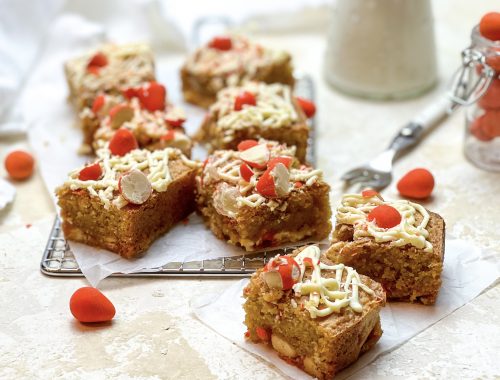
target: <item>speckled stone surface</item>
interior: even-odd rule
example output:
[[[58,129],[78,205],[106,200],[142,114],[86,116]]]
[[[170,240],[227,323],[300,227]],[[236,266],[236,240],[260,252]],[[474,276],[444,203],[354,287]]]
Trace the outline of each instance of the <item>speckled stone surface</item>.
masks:
[[[68,302],[73,291],[87,283],[81,278],[58,279],[46,277],[39,272],[39,262],[54,216],[54,208],[37,172],[29,181],[17,185],[18,194],[14,203],[0,213],[0,379],[26,378],[209,379],[273,379],[281,377],[280,373],[264,362],[240,349],[199,322],[189,312],[189,301],[192,296],[214,291],[221,291],[233,280],[127,279],[107,279],[99,286],[117,307],[117,315],[113,323],[91,328],[77,324],[69,313]],[[260,39],[270,45],[285,48],[293,53],[297,68],[313,74],[318,90],[318,166],[324,170],[326,178],[332,185],[332,203],[336,204],[343,190],[338,179],[344,170],[369,158],[384,148],[397,129],[410,117],[442,91],[448,78],[459,62],[459,51],[468,44],[469,30],[484,12],[499,7],[496,1],[447,1],[434,1],[441,82],[436,90],[418,99],[390,103],[365,101],[342,95],[330,89],[322,80],[322,56],[326,42],[318,35],[300,35]],[[358,378],[498,378],[500,374],[499,352],[500,320],[500,289],[497,285],[392,352],[381,357],[353,377]],[[418,149],[399,160],[395,170],[396,179],[413,167],[428,167],[435,175],[437,184],[433,197],[425,206],[442,214],[446,220],[449,234],[474,241],[493,255],[500,253],[500,215],[493,208],[500,204],[500,175],[480,171],[467,162],[462,153],[464,121],[460,111],[443,124],[424,141]],[[0,140],[0,160],[14,147],[26,147],[24,138]],[[178,64],[182,57],[165,57],[158,64]],[[393,185],[383,193],[388,198],[398,197]],[[0,175],[6,175],[2,166]]]

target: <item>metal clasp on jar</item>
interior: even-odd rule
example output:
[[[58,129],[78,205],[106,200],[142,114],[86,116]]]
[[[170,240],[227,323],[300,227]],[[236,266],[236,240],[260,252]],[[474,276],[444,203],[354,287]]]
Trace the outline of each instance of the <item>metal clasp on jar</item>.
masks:
[[[463,106],[468,106],[473,104],[479,100],[484,94],[490,85],[495,74],[495,70],[486,63],[486,56],[481,52],[471,47],[462,50],[462,66],[456,71],[451,80],[449,96],[452,101]]]

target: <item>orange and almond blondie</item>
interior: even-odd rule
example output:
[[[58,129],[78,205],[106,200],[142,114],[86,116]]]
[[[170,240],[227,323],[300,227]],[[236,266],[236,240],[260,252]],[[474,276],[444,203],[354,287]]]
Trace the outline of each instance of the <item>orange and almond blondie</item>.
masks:
[[[197,202],[198,210],[213,233],[219,238],[240,246],[249,251],[298,242],[305,239],[318,240],[326,238],[331,230],[329,195],[329,187],[322,179],[322,171],[299,163],[295,156],[295,148],[274,142],[263,140],[246,140],[239,144],[239,151],[231,150],[222,150],[216,151],[206,159],[202,172],[197,176]]]
[[[207,143],[210,150],[223,149],[236,149],[239,142],[246,139],[257,139],[262,138],[275,141],[296,147],[296,155],[300,161],[304,162],[306,155],[309,132],[306,116],[292,94],[292,90],[289,86],[281,84],[268,84],[261,82],[248,82],[240,86],[228,87],[217,93],[217,101],[210,107],[207,115],[202,124],[197,138]]]
[[[389,300],[413,302],[420,302],[424,304],[434,304],[441,285],[441,274],[443,267],[445,240],[445,224],[443,218],[437,214],[430,212],[420,205],[406,200],[384,201],[380,195],[372,190],[367,190],[359,194],[347,194],[343,196],[341,203],[336,212],[336,225],[331,246],[325,255],[334,262],[340,262],[353,267],[359,272],[381,283],[386,291]]]
[[[151,150],[160,149],[167,147],[179,148],[186,156],[190,157],[192,143],[190,138],[185,133],[183,125],[186,119],[184,111],[180,108],[175,106],[167,101],[166,90],[164,86],[155,82],[148,82],[138,87],[124,89],[124,95],[111,95],[101,94],[96,98],[92,107],[86,107],[80,114],[83,130],[87,132],[84,137],[84,143],[92,145],[93,151],[100,149],[110,140],[117,129],[122,128],[129,129],[134,135],[140,148]]]
[[[381,285],[344,264],[333,264],[322,256],[318,247],[313,244],[296,250],[291,255],[277,256],[270,260],[266,266],[252,275],[250,282],[244,290],[245,325],[249,328],[245,336],[252,342],[270,344],[284,360],[302,369],[311,375],[320,379],[331,379],[335,374],[355,361],[363,353],[373,347],[382,335],[379,313],[385,302],[385,294]]]
[[[96,50],[67,61],[64,66],[65,73],[70,92],[69,97],[75,108],[79,111],[86,107],[91,107],[94,100],[100,93],[113,94],[120,94],[124,87],[138,86],[145,82],[155,80],[155,72],[153,55],[149,45],[134,43],[118,45],[109,43],[103,45]]]
[[[188,57],[181,70],[182,90],[186,101],[207,108],[215,101],[217,92],[228,86],[237,86],[248,80],[254,80],[269,83],[281,83],[293,86],[294,80],[290,53],[266,48],[241,36],[233,35],[216,37],[207,44],[199,48]]]
[[[173,148],[151,151],[143,149],[132,149],[127,152],[122,150],[117,154],[112,154],[110,149],[104,148],[97,152],[98,159],[93,163],[70,173],[64,184],[57,189],[58,203],[61,208],[62,228],[66,238],[115,252],[126,258],[134,258],[145,252],[154,240],[166,232],[176,223],[187,217],[195,208],[194,192],[195,184],[195,177],[199,164],[186,158],[178,149]]]

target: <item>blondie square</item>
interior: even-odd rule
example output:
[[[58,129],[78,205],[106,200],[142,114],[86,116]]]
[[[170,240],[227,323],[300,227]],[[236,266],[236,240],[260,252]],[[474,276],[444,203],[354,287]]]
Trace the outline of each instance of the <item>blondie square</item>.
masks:
[[[369,190],[359,194],[345,194],[336,213],[336,225],[331,246],[325,255],[334,262],[340,262],[353,267],[360,273],[380,282],[386,291],[389,300],[434,304],[441,285],[441,274],[443,266],[445,240],[445,224],[443,218],[437,214],[428,211],[421,205],[405,200],[386,202],[375,191]]]
[[[237,86],[249,80],[261,81],[268,83],[281,83],[294,86],[294,79],[290,53],[266,48],[241,36],[234,35],[216,37],[206,45],[199,48],[188,57],[181,70],[182,90],[186,101],[206,108],[214,102],[218,91],[228,86]]]
[[[331,230],[329,196],[329,187],[322,179],[322,172],[309,166],[300,165],[294,154],[295,149],[276,142],[248,140],[240,144],[239,151],[229,150],[215,151],[205,162],[203,170],[197,177],[197,206],[207,225],[218,238],[250,251],[297,242],[305,239],[318,240],[326,238]]]
[[[335,374],[355,361],[363,353],[373,347],[382,335],[379,313],[385,302],[385,294],[381,285],[367,277],[359,274],[353,269],[343,264],[333,264],[321,255],[319,248],[315,244],[297,249],[289,256],[276,256],[262,269],[253,274],[244,292],[245,325],[249,328],[245,335],[251,342],[269,344],[277,351],[281,358],[320,379],[331,379]]]
[[[176,223],[187,217],[195,208],[194,193],[196,172],[199,164],[186,158],[179,150],[172,148],[153,151],[135,149],[122,156],[112,155],[108,149],[99,149],[97,162],[72,172],[66,182],[56,190],[58,203],[61,208],[62,228],[66,238],[112,251],[126,258],[134,258],[145,252],[154,240],[166,232]]]
[[[79,111],[86,107],[91,107],[95,98],[99,93],[114,94],[120,94],[123,87],[137,86],[155,79],[154,61],[152,52],[148,45],[140,44],[124,44],[120,45],[110,44],[104,44],[97,50],[67,61],[64,66],[65,73],[70,92],[69,98],[74,107]]]
[[[183,126],[186,119],[184,111],[170,103],[166,98],[166,90],[164,86],[155,82],[151,82],[132,88],[125,88],[122,95],[113,95],[101,94],[96,98],[92,107],[86,107],[81,111],[80,116],[84,133],[84,144],[90,145],[94,152],[103,147],[113,136],[116,130],[120,128],[125,128],[132,131],[138,143],[139,148],[154,150],[169,147],[179,148],[186,156],[190,157],[192,145],[191,139],[186,135]]]
[[[306,155],[309,132],[306,116],[293,96],[290,86],[279,84],[268,84],[260,82],[248,82],[241,86],[225,88],[217,94],[217,101],[211,106],[207,115],[202,124],[197,137],[208,144],[209,150],[222,149],[236,149],[239,142],[246,139],[257,139],[262,138],[275,141],[296,147],[296,155],[300,162],[304,162]]]

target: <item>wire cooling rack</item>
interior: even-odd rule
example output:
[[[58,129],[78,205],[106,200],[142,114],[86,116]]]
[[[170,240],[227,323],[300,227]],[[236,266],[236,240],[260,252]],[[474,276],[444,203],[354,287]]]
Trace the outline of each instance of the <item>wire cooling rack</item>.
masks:
[[[250,275],[267,263],[268,259],[278,254],[282,254],[292,250],[296,247],[291,247],[267,252],[251,253],[228,257],[222,257],[215,259],[184,262],[171,262],[157,268],[146,269],[139,272],[127,274],[121,273],[116,273],[111,276],[132,277],[167,276],[200,277],[245,277]],[[65,277],[78,276],[83,276],[78,264],[62,232],[60,219],[57,215],[43,254],[40,266],[42,273],[51,276],[61,276]],[[314,101],[314,83],[308,75],[298,75],[294,94]],[[309,119],[310,133],[308,142],[307,161],[312,164],[316,164],[315,149],[315,118]]]

